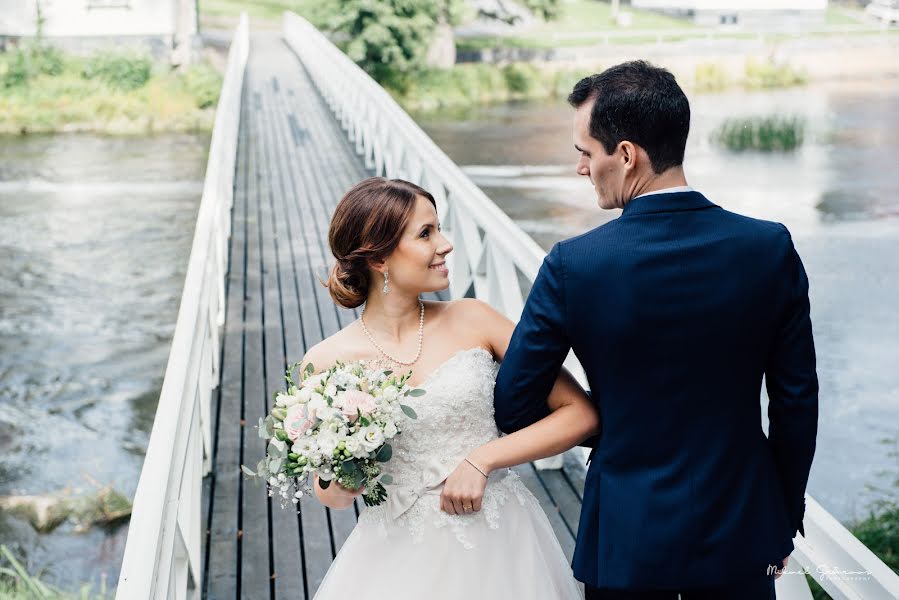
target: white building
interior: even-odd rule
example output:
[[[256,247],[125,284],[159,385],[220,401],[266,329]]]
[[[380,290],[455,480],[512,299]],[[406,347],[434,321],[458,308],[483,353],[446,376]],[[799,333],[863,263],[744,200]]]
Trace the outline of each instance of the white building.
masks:
[[[793,29],[824,24],[827,5],[827,0],[632,0],[631,4],[635,8],[652,10],[692,19],[697,25],[712,26],[737,27],[741,29]]]
[[[38,4],[44,20],[42,33],[49,43],[75,50],[85,50],[112,45],[148,46],[157,56],[171,56],[176,63],[189,59],[194,38],[198,32],[196,0],[0,0],[0,41],[35,36],[37,29]]]

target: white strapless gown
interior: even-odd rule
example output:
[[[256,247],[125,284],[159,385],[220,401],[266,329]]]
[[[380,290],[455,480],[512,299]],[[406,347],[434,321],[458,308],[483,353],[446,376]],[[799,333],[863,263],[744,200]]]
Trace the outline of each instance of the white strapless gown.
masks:
[[[551,526],[540,505],[515,472],[504,468],[490,475],[480,512],[457,516],[442,512],[439,507],[441,484],[471,450],[500,436],[493,419],[493,390],[498,365],[483,347],[459,351],[434,371],[421,386],[428,394],[404,400],[417,411],[418,419],[410,422],[393,443],[394,453],[385,468],[395,482],[387,487],[389,499],[382,505],[363,509],[357,524],[333,562],[315,596],[315,600],[348,600],[355,597],[373,600],[563,600],[584,598]]]

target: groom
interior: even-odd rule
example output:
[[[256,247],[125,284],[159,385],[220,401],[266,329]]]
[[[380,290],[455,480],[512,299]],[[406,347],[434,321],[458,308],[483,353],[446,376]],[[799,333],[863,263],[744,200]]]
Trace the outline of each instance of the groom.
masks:
[[[602,209],[623,209],[620,218],[552,247],[538,274],[498,374],[495,391],[496,422],[508,434],[547,416],[546,398],[570,348],[584,368],[603,429],[589,460],[573,570],[591,598],[756,600],[776,597],[770,565],[780,568],[793,549],[792,537],[803,530],[804,494],[815,448],[818,392],[806,273],[785,226],[726,212],[687,185],[682,166],[690,119],[689,102],[669,71],[638,61],[621,64],[579,81],[568,100],[575,107],[574,144],[580,155],[576,172],[590,179]],[[762,429],[760,399],[763,375],[769,396],[767,437]]]

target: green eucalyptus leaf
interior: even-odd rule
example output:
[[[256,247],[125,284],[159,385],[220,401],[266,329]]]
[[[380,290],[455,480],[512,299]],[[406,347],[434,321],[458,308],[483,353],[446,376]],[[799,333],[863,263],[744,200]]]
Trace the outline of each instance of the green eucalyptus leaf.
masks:
[[[393,483],[393,479],[391,475],[389,474],[383,474],[385,475],[381,476],[379,480],[382,484],[389,485]]]
[[[410,396],[414,397],[418,397],[422,396],[426,394],[426,390],[419,388],[415,388],[411,390],[410,390],[408,394]]]
[[[406,416],[412,419],[417,419],[417,413],[410,407],[406,405],[401,405],[401,409]]]
[[[257,473],[253,471],[244,465],[241,465],[241,470],[247,475],[252,477],[256,477]]]
[[[390,460],[392,456],[392,448],[390,444],[384,444],[377,452],[376,456],[376,460],[380,462],[386,462]]]

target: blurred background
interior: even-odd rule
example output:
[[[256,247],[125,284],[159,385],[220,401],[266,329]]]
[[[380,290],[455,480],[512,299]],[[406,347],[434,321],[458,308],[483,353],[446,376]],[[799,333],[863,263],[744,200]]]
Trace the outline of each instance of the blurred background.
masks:
[[[787,224],[808,271],[821,386],[820,436],[808,491],[894,569],[899,567],[899,172],[899,2],[803,0],[382,0],[78,0],[0,0],[0,543],[0,596],[15,594],[5,582],[17,568],[65,590],[102,597],[114,591],[124,548],[128,517],[158,399],[184,280],[228,45],[241,10],[249,14],[253,31],[279,31],[282,12],[292,10],[313,22],[393,95],[431,137],[506,213],[544,248],[618,216],[597,208],[591,185],[576,176],[567,93],[579,78],[625,60],[640,57],[671,69],[687,92],[693,112],[685,166],[689,183],[726,209]]]

